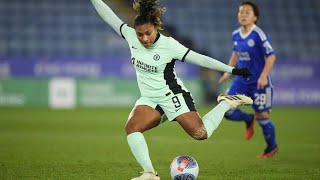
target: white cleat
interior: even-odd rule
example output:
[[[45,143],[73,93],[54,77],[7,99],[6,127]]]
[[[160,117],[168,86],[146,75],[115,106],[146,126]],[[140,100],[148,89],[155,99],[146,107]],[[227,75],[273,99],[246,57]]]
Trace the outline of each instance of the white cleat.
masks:
[[[143,172],[141,176],[131,179],[132,180],[160,180],[160,179],[159,175],[155,172],[156,173],[148,172]]]
[[[236,108],[241,105],[251,105],[253,104],[253,100],[249,97],[244,95],[228,95],[222,94],[218,96],[217,100],[218,102],[225,101],[230,104],[232,108]]]

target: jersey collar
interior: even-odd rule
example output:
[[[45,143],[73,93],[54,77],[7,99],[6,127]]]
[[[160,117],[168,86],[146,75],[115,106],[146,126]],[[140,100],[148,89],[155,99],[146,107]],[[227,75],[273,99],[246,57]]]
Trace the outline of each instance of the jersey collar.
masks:
[[[155,44],[158,40],[160,37],[160,33],[158,32],[157,36],[153,44]]]
[[[242,39],[244,39],[248,37],[256,26],[255,23],[251,28],[249,32],[245,34],[242,33],[242,27],[240,28],[240,32],[239,33]]]

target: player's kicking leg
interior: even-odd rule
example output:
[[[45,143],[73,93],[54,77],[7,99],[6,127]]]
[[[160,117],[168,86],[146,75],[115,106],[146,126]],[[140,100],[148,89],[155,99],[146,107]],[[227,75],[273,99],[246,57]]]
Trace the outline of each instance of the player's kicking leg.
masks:
[[[226,101],[229,105],[230,103],[231,108],[234,109],[241,105],[251,105],[253,104],[253,100],[249,97],[244,95],[228,95],[222,94],[220,95],[219,95],[217,100],[219,101],[217,102]]]

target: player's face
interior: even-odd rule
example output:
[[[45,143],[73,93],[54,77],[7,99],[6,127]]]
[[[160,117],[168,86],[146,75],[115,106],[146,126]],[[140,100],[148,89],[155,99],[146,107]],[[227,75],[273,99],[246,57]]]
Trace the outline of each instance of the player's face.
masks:
[[[136,26],[135,27],[136,34],[139,40],[145,47],[149,47],[150,46],[154,43],[157,36],[158,31],[156,29],[154,25],[150,23],[145,24]]]
[[[253,8],[249,5],[243,5],[239,7],[238,15],[238,19],[239,23],[243,26],[247,26],[252,25],[256,22],[257,18],[254,14]]]

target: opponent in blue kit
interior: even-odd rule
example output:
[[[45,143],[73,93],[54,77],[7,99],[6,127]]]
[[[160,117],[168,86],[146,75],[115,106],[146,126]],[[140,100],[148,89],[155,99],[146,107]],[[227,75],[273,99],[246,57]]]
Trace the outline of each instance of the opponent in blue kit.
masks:
[[[232,35],[234,46],[232,54],[229,63],[230,66],[237,66],[239,68],[248,68],[253,75],[249,77],[236,77],[231,86],[227,94],[229,95],[244,94],[252,98],[254,102],[252,106],[255,112],[254,114],[249,114],[239,109],[230,110],[226,113],[225,117],[230,120],[237,121],[244,121],[246,124],[246,133],[245,135],[246,139],[250,139],[254,133],[253,129],[255,120],[260,124],[267,146],[263,153],[258,155],[259,158],[265,158],[272,157],[277,152],[278,148],[275,138],[275,128],[270,119],[270,112],[272,105],[273,86],[269,74],[272,68],[276,58],[269,39],[266,35],[256,24],[259,17],[259,10],[257,5],[250,1],[245,1],[240,4],[238,14],[238,19],[241,27],[234,31]],[[223,82],[227,80],[230,75],[225,73],[220,79],[219,82]]]
[[[187,48],[171,37],[166,37],[159,32],[162,24],[159,17],[164,13],[165,8],[160,5],[158,0],[136,0],[133,5],[138,14],[135,18],[133,28],[122,22],[102,0],[91,0],[98,13],[116,32],[126,40],[130,48],[132,63],[135,69],[139,88],[142,97],[137,101],[128,118],[125,128],[127,135],[127,141],[134,156],[143,169],[142,175],[131,180],[159,180],[160,178],[154,169],[149,154],[148,146],[142,133],[157,126],[161,123],[161,116],[164,114],[168,117],[169,121],[176,120],[189,135],[197,140],[203,140],[209,138],[223,119],[225,112],[240,105],[252,105],[252,99],[244,95],[240,95],[230,96],[222,95],[218,97],[219,104],[202,118],[197,113],[191,94],[176,75],[175,68],[175,60],[191,63],[208,68],[246,77],[250,76],[250,72],[245,68],[236,68],[229,66],[209,57],[195,52]]]

